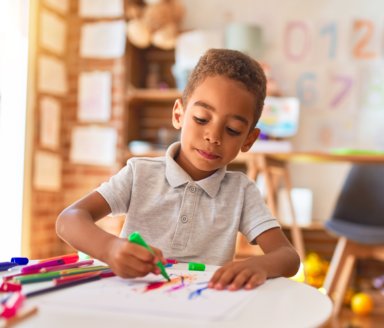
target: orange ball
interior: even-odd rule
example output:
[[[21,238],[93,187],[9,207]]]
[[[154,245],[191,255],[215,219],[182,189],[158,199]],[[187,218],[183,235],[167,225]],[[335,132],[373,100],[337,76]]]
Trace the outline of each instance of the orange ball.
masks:
[[[373,301],[370,295],[369,295],[365,293],[361,292],[352,296],[351,303],[351,308],[353,312],[359,315],[366,315],[371,313],[373,309]]]

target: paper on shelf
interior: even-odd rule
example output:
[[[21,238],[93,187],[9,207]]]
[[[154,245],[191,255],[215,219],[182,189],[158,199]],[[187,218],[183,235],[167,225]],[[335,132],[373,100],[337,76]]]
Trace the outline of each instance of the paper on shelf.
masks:
[[[40,32],[40,40],[41,44],[44,48],[53,52],[57,54],[63,54],[65,50],[66,36],[66,28],[65,21],[57,15],[53,14],[47,10],[42,10],[40,16],[41,25]]]
[[[117,133],[114,128],[106,127],[91,126],[89,127],[75,127],[72,132],[70,155],[71,162],[79,164],[98,165],[104,165],[106,166],[115,164],[116,160],[116,153]]]
[[[79,0],[79,13],[81,17],[95,17],[93,18],[102,17],[118,17],[124,15],[124,7],[123,0],[107,0],[109,1],[101,0]]]
[[[112,80],[110,72],[100,72],[97,71],[93,72],[81,73],[79,78],[78,107],[78,117],[80,121],[85,121],[104,122],[109,120],[111,115],[111,96]]]
[[[83,24],[81,31],[80,52],[81,57],[90,58],[117,58],[123,56],[125,49],[126,36],[125,33],[125,24],[124,20],[115,20],[117,21]]]
[[[40,140],[41,146],[55,150],[59,149],[60,127],[61,118],[60,111],[60,103],[56,99],[49,97],[42,97],[40,104],[41,121],[40,130]]]
[[[64,95],[67,91],[67,83],[66,70],[64,61],[59,60],[51,56],[42,55],[39,59],[38,72],[38,89],[40,92],[44,92],[57,95]]]
[[[59,191],[61,188],[61,169],[62,167],[61,158],[59,155],[44,151],[37,151],[35,155],[34,162],[34,174],[33,185],[35,189],[49,191]]]

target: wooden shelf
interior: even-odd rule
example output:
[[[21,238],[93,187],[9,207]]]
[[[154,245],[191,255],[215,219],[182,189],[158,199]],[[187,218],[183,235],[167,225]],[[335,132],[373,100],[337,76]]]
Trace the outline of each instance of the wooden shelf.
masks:
[[[127,101],[173,101],[182,96],[182,94],[179,90],[175,89],[132,89],[127,92]]]

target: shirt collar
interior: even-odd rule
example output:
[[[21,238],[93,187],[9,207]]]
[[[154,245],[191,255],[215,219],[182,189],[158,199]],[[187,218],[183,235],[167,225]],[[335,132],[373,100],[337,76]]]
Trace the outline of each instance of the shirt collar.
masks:
[[[191,177],[178,165],[174,158],[180,149],[180,142],[177,142],[170,145],[166,152],[165,158],[166,170],[166,178],[169,184],[174,188],[175,188],[193,181]],[[202,180],[194,182],[201,188],[211,197],[214,198],[218,192],[220,188],[221,183],[225,175],[226,171],[226,167],[224,167],[219,169],[212,175]]]

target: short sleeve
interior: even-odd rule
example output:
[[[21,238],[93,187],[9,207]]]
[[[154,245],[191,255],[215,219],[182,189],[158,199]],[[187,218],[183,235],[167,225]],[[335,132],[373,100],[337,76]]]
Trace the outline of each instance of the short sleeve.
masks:
[[[95,191],[96,191],[102,195],[109,205],[111,209],[113,215],[118,215],[127,213],[130,201],[132,189],[134,169],[132,161],[128,161],[126,165],[117,173],[113,176],[106,182],[102,183]]]
[[[242,215],[240,225],[239,231],[244,234],[249,242],[251,242],[258,236],[262,233],[272,228],[281,227],[275,217],[273,217],[270,211],[266,205],[262,196],[260,192],[255,183],[251,182],[245,186],[244,198]]]

